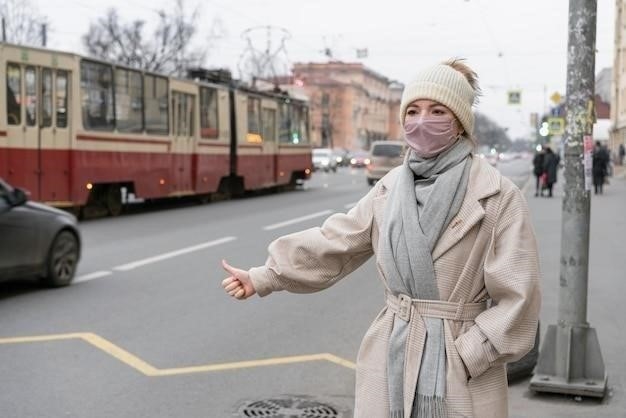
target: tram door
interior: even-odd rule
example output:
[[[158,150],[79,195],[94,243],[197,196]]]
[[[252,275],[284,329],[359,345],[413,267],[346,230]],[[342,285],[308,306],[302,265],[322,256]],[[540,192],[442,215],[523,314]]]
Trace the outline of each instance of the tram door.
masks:
[[[64,70],[41,67],[38,94],[39,114],[38,118],[39,126],[39,134],[40,189],[40,200],[54,203],[58,205],[71,205],[70,187],[71,179],[70,160],[71,136],[69,118],[70,100],[70,72]]]
[[[50,68],[8,63],[7,68],[7,134],[9,138],[8,161],[8,181],[13,185],[26,189],[30,194],[30,199],[58,204],[69,202],[70,178],[69,165],[70,139],[68,115],[69,83],[69,72]]]
[[[277,169],[278,166],[277,161],[278,150],[277,137],[277,103],[273,100],[263,100],[261,110],[261,127],[263,142],[263,155],[267,169],[266,173],[266,186],[272,186],[276,185],[278,176]]]

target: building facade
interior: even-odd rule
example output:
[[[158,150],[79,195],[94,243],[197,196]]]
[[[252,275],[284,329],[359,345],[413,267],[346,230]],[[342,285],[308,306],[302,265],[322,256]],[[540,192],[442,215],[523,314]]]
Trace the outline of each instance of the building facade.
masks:
[[[620,144],[626,144],[626,0],[616,0],[615,20],[615,29],[614,62],[612,74],[612,87],[610,112],[611,124],[609,146],[612,152],[616,153]]]
[[[325,63],[296,63],[293,67],[293,83],[304,89],[309,97],[311,128],[311,141],[314,146],[346,149],[351,150],[368,149],[374,140],[395,140],[401,138],[401,133],[398,114],[403,86],[367,68],[362,63],[349,63],[332,61]]]

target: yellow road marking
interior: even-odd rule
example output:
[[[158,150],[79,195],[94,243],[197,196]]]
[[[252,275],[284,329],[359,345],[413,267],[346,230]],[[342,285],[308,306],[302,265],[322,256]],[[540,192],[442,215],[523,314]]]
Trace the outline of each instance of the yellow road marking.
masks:
[[[246,361],[212,364],[177,368],[159,369],[107,340],[93,333],[69,333],[67,334],[58,334],[35,336],[0,338],[0,344],[15,344],[80,339],[101,350],[141,373],[149,377],[162,376],[167,376],[196,373],[210,372],[249,368],[271,366],[318,361],[327,361],[354,370],[356,367],[354,363],[329,353],[282,357]]]

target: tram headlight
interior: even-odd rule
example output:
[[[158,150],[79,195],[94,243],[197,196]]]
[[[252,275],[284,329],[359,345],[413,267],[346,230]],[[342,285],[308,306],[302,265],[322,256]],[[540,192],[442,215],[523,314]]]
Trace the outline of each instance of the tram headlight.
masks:
[[[87,183],[86,185],[86,189],[91,190],[93,189],[93,184],[91,183]]]

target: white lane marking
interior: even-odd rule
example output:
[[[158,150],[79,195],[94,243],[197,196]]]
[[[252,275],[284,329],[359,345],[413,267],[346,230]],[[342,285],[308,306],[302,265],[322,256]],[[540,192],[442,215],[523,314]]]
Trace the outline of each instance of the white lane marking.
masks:
[[[79,276],[74,279],[73,282],[74,283],[84,282],[96,279],[107,276],[112,275],[113,273],[109,271],[97,271],[95,272]]]
[[[345,209],[350,209],[355,206],[358,202],[353,202],[349,203],[345,205],[344,206]]]
[[[263,227],[263,230],[271,230],[287,226],[296,223],[323,216],[333,213],[333,211],[329,210],[323,210],[325,211],[318,212],[300,217],[296,218],[286,221],[266,226]]]
[[[119,271],[126,271],[152,263],[158,262],[170,258],[218,245],[232,241],[236,239],[236,237],[229,236],[231,237],[226,237],[189,247],[147,258],[140,260],[115,267],[112,269]]]

